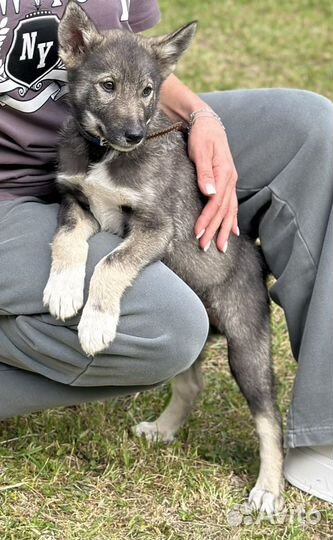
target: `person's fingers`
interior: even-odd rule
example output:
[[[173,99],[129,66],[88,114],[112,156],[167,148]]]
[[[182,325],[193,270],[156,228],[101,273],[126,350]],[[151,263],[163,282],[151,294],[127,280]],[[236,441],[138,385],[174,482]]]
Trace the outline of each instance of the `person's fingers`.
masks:
[[[216,182],[213,171],[211,160],[206,158],[208,156],[202,156],[198,157],[195,163],[196,167],[197,179],[200,190],[204,195],[209,196],[216,195],[217,191],[216,186]]]
[[[197,238],[201,238],[206,231],[208,227],[212,220],[219,210],[221,206],[217,200],[216,196],[211,197],[205,205],[195,225],[194,231]]]
[[[215,183],[216,194],[212,194],[209,199],[201,213],[196,223],[195,228],[195,234],[199,235],[201,231],[206,229],[209,224],[219,210],[225,197],[226,189],[227,189],[228,177],[225,175],[229,172],[224,170],[222,166],[214,166],[212,169],[214,175]],[[200,166],[199,168],[198,178],[198,182],[201,192],[202,190],[202,186],[205,181],[205,176],[200,173]],[[204,177],[204,181],[202,180]]]
[[[240,232],[238,224],[238,210],[235,215],[232,227],[232,232],[237,236],[241,235],[240,234]]]
[[[226,252],[228,248],[228,243],[234,217],[230,211],[225,217],[223,220],[218,236],[217,235],[216,245],[220,252],[221,251]]]
[[[239,230],[237,220],[238,209],[238,205],[237,196],[234,190],[231,197],[229,206],[228,211],[223,220],[216,242],[217,248],[222,251],[226,252],[228,245],[228,240],[231,232],[239,236]]]
[[[218,212],[220,212],[221,219],[223,217],[223,213],[221,213],[221,207],[224,207],[225,212],[228,205],[230,197],[230,193],[235,187],[237,180],[237,174],[235,169],[223,169],[222,167],[214,168],[215,178],[217,179],[216,183],[218,191],[216,195],[211,196],[209,200],[204,207],[195,225],[195,233],[197,237],[201,237]]]
[[[208,224],[205,229],[205,231],[199,241],[201,249],[206,249],[206,246],[210,244],[214,237],[216,233],[228,212],[230,202],[231,194],[230,189],[228,189],[225,194],[224,198],[221,205],[215,214],[210,220]]]
[[[198,186],[201,192],[205,195],[211,197],[215,197],[215,203],[218,207],[221,203],[228,180],[232,175],[233,171],[228,169],[230,168],[225,165],[225,167],[222,162],[215,163],[206,155],[199,157],[197,156],[195,164],[196,168]]]
[[[237,236],[241,235],[240,234],[238,223],[238,200],[237,196],[236,189],[235,189],[232,196],[232,202],[231,202],[234,213],[234,218],[232,228],[232,232]]]
[[[228,214],[228,222],[223,229],[223,234],[229,236],[232,229],[237,235],[237,216],[229,224],[231,217],[230,205],[232,193],[235,189],[238,176],[229,147],[225,132],[213,119],[201,118],[201,123],[197,122],[192,128],[189,139],[188,150],[190,159],[194,162],[196,169],[198,186],[200,190],[208,199],[195,223],[194,232],[199,241],[200,247],[204,249],[212,240]],[[210,123],[210,128],[203,131]]]
[[[195,225],[195,230],[196,236],[199,240],[200,246],[203,250],[211,241],[228,213],[231,212],[233,216],[233,220],[230,226],[228,221],[228,226],[224,229],[223,233],[227,232],[226,242],[230,234],[231,230],[233,230],[234,234],[238,234],[237,213],[238,205],[235,190],[236,179],[233,176],[228,183],[221,204],[216,208],[212,200],[208,201],[203,210]]]

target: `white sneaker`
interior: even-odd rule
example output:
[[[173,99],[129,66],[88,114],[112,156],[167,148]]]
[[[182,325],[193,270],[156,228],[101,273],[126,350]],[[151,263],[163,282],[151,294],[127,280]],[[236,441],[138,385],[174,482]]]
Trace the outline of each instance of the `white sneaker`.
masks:
[[[289,483],[305,492],[315,496],[328,502],[333,503],[333,446],[316,446],[312,447],[300,447],[289,449],[285,458],[284,467],[284,475]]]

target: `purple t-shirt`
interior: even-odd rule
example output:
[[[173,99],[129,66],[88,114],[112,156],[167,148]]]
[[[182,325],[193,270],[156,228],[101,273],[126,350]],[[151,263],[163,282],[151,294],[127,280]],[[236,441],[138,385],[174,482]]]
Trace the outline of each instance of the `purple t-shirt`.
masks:
[[[57,28],[68,0],[0,0],[0,200],[11,199],[24,195],[46,196],[51,194],[54,188],[56,148],[59,130],[68,111],[64,97],[67,92],[66,71],[57,54]],[[100,30],[121,28],[136,32],[145,30],[155,25],[160,19],[158,0],[77,0]]]

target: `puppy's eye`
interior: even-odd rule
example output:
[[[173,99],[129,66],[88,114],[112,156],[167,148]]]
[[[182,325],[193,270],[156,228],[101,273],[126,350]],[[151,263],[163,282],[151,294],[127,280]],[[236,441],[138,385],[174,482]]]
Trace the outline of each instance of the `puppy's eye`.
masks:
[[[101,83],[102,88],[106,91],[106,92],[111,93],[115,90],[115,83],[112,81],[105,81]]]
[[[150,86],[148,86],[144,88],[142,92],[143,97],[146,97],[150,96],[153,90],[154,89]]]

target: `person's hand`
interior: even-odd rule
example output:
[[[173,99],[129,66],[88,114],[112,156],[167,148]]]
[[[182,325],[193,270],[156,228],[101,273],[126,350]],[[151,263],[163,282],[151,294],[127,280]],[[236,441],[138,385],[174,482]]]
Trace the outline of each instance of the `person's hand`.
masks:
[[[190,130],[188,142],[188,153],[196,168],[198,183],[201,192],[210,197],[195,225],[195,233],[202,249],[207,250],[217,230],[216,244],[218,249],[225,252],[227,248],[230,232],[239,235],[237,215],[238,205],[236,191],[237,174],[224,129],[216,118],[202,115],[197,117]]]

